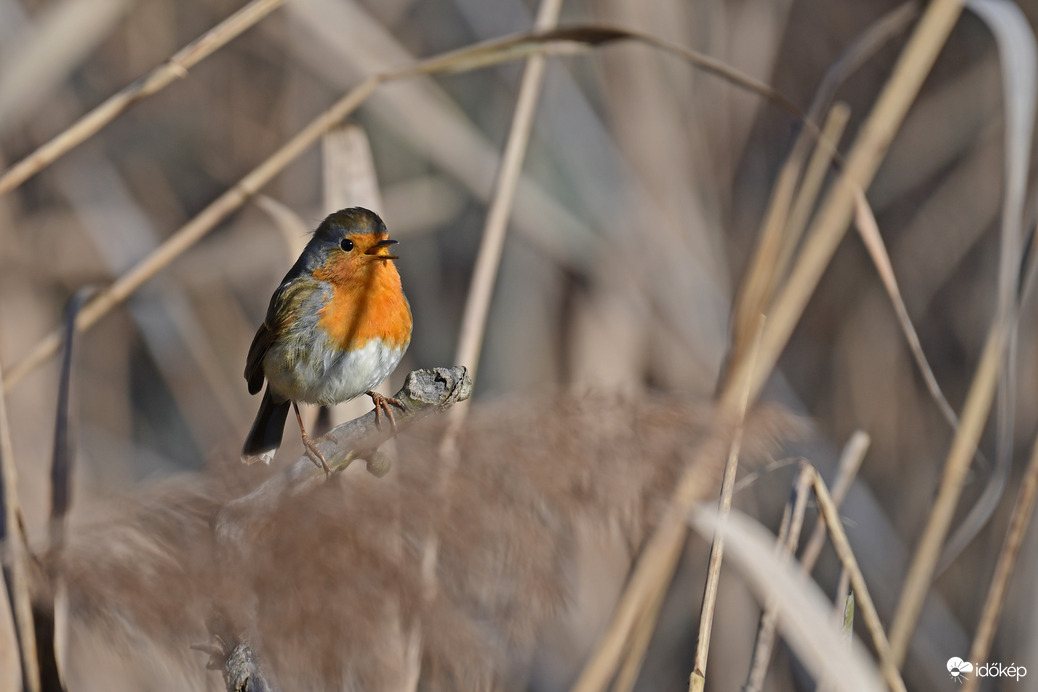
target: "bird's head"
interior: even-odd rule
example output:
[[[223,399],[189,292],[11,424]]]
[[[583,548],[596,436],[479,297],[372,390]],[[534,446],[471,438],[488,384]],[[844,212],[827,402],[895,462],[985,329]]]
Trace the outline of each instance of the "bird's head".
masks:
[[[390,275],[398,277],[393,261],[399,258],[389,250],[397,241],[389,238],[385,225],[375,212],[358,207],[338,211],[330,215],[321,223],[304,252],[309,254],[307,264],[314,278],[339,285],[370,281]]]

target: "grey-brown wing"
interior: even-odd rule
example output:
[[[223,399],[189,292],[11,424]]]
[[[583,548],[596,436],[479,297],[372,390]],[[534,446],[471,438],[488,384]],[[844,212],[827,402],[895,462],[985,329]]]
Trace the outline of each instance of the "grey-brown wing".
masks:
[[[282,283],[275,292],[269,305],[265,321],[258,330],[249,349],[244,375],[247,381],[250,394],[257,394],[262,387],[265,376],[262,365],[265,354],[275,339],[294,319],[299,306],[309,291],[305,281],[299,280],[290,280]]]

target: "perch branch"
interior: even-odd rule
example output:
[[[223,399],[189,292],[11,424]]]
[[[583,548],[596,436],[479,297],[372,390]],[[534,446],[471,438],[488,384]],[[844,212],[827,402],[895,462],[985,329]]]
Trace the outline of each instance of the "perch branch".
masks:
[[[212,522],[218,542],[227,546],[239,545],[237,538],[251,516],[258,512],[266,514],[279,498],[312,489],[324,481],[326,476],[305,454],[282,472],[273,476],[247,495],[231,502],[218,513]],[[401,402],[400,410],[395,413],[397,431],[403,430],[431,413],[445,410],[470,396],[473,384],[464,366],[409,372],[402,388],[392,396]],[[357,459],[366,459],[369,472],[382,477],[389,469],[376,449],[396,434],[389,426],[380,427],[374,410],[360,417],[336,427],[318,441],[317,445],[333,472],[342,471]]]

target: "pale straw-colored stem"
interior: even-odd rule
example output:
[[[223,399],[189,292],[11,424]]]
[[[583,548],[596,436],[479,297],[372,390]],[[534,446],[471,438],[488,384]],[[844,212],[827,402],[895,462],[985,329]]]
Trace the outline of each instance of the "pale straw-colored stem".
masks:
[[[785,286],[778,295],[768,316],[768,324],[763,338],[759,363],[751,367],[748,359],[740,359],[732,365],[732,373],[721,393],[720,400],[723,407],[735,411],[742,391],[749,385],[752,400],[756,398],[773,369],[850,222],[858,189],[867,189],[894,136],[962,10],[961,0],[933,0],[920,20],[850,151],[845,168],[826,197],[817,216],[808,233],[804,248]]]
[[[1038,493],[1038,438],[1036,438],[1029,463],[1021,483],[1019,494],[1014,507],[1007,532],[994,572],[975,636],[970,651],[968,661],[987,661],[993,640],[1005,603],[1009,581],[1015,567],[1024,536],[1030,523]],[[966,692],[975,692],[979,685],[979,676],[968,677],[965,688]]]
[[[890,689],[896,692],[905,692],[905,687],[894,658],[890,643],[885,634],[881,621],[847,537],[844,531],[837,507],[824,482],[813,467],[811,467],[812,487],[818,502],[820,512],[828,530],[835,550],[844,569],[846,569],[866,626],[879,657],[880,671]]]
[[[176,53],[159,66],[110,97],[66,129],[0,175],[0,195],[15,189],[38,172],[99,131],[134,103],[163,89],[175,80],[187,76],[187,71],[282,5],[286,0],[253,0]]]
[[[0,390],[0,506],[2,526],[0,533],[0,561],[6,581],[6,594],[12,614],[16,640],[19,648],[22,671],[22,684],[27,692],[39,692],[41,686],[40,673],[37,663],[37,644],[32,612],[26,559],[28,551],[20,529],[21,515],[17,492],[18,476],[14,458],[4,393]],[[4,378],[0,372],[0,382]]]
[[[838,464],[837,471],[831,492],[834,504],[839,508],[848,493],[871,443],[870,435],[858,429],[852,436],[845,446]],[[826,535],[824,522],[819,522],[813,531],[801,555],[801,564],[806,573],[810,573],[822,551]]]
[[[724,550],[724,541],[723,532],[724,524],[730,512],[743,431],[743,423],[749,403],[749,390],[747,389],[738,409],[739,423],[732,441],[724,471],[718,505],[718,528],[714,536],[709,557],[707,578],[700,613],[700,624],[694,659],[693,670],[690,677],[690,691],[701,692],[705,687],[705,681],[714,615]],[[752,356],[756,355],[765,325],[764,316],[758,316]]]
[[[534,55],[528,59],[521,81],[513,119],[495,183],[495,190],[487,215],[461,324],[455,362],[465,366],[475,382],[484,337],[487,317],[502,254],[508,224],[531,133],[546,66],[546,56]],[[535,29],[542,31],[556,26],[562,0],[545,0],[541,3],[535,23]],[[463,417],[467,406],[455,406],[451,415]]]
[[[1001,318],[990,331],[964,405],[963,412],[944,466],[938,493],[907,575],[891,627],[890,641],[895,661],[899,667],[904,661],[910,641],[928,592],[944,541],[947,536],[966,477],[991,407],[1004,360],[1006,328]]]
[[[189,248],[248,199],[255,194],[287,165],[305,151],[327,131],[365,100],[376,88],[381,80],[375,76],[364,81],[287,142],[270,157],[224,193],[166,240],[153,252],[99,293],[80,312],[76,321],[76,329],[83,330],[93,325],[111,309],[125,300],[144,283]],[[5,392],[57,351],[62,338],[60,329],[56,329],[36,345],[32,352],[12,367],[4,384]]]
[[[598,643],[573,687],[571,692],[600,692],[608,686],[624,653],[631,645],[631,633],[636,626],[653,628],[654,623],[644,622],[647,613],[652,611],[654,602],[671,581],[687,535],[688,516],[696,501],[701,497],[704,485],[710,476],[709,465],[715,460],[704,458],[700,454],[686,460],[685,470],[671,498],[669,505],[654,534],[648,539],[616,608],[608,629]],[[743,418],[738,412],[729,455],[738,449]]]
[[[776,545],[777,552],[785,559],[791,558],[798,546],[806,510],[808,493],[811,480],[807,462],[802,462],[794,484],[794,488],[790,498],[786,505]],[[774,598],[768,598],[760,619],[749,672],[742,692],[758,692],[762,689],[771,658],[778,619],[778,601]]]

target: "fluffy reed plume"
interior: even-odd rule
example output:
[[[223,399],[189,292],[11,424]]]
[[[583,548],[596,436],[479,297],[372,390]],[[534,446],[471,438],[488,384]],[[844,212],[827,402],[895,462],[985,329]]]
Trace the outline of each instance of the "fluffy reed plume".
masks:
[[[539,634],[569,607],[579,537],[618,536],[635,552],[662,509],[680,470],[689,462],[703,468],[703,497],[714,494],[732,428],[708,406],[672,396],[564,396],[504,401],[474,408],[460,439],[460,458],[447,476],[437,453],[443,417],[421,423],[398,438],[398,460],[384,479],[351,470],[307,491],[247,496],[260,483],[252,471],[232,464],[140,493],[105,520],[72,532],[61,566],[68,582],[71,624],[71,689],[90,689],[91,648],[81,643],[99,637],[125,655],[123,679],[134,669],[149,679],[222,687],[218,674],[204,672],[205,656],[189,648],[208,639],[207,623],[248,640],[269,672],[286,689],[398,689],[408,673],[407,643],[419,634],[422,689],[524,689]],[[759,412],[748,421],[744,445],[747,457],[761,457],[774,442],[798,428],[789,417],[774,410]],[[423,552],[431,534],[440,545],[434,581],[422,576]]]

